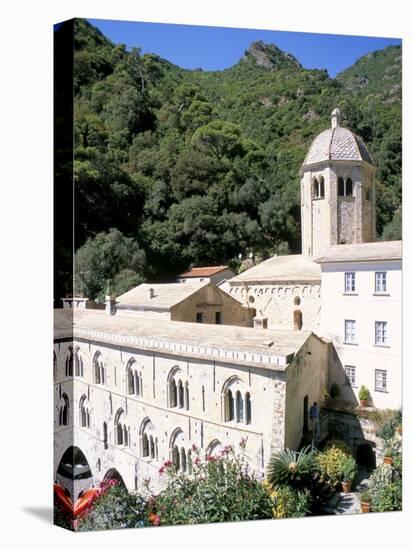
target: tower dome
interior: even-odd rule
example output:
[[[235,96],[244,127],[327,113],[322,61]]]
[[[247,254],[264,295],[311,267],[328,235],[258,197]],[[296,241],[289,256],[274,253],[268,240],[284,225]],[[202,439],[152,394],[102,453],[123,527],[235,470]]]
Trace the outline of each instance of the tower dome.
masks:
[[[330,160],[345,161],[364,161],[372,165],[374,164],[372,159],[362,139],[348,129],[341,126],[341,111],[336,107],[331,114],[331,127],[323,131],[315,138],[310,147],[301,168],[314,164]]]

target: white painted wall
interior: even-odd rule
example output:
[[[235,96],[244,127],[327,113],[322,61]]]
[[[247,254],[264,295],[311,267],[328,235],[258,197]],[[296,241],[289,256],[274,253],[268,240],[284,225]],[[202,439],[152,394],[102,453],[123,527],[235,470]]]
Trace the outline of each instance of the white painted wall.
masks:
[[[350,399],[357,398],[359,386],[364,385],[370,390],[374,406],[381,408],[395,408],[401,406],[401,261],[378,261],[376,262],[332,263],[322,264],[321,309],[320,334],[332,339],[341,364],[339,368],[334,369],[330,381],[340,384],[342,398]],[[344,343],[344,319],[356,320],[357,344],[353,345]],[[386,346],[375,345],[375,321],[387,321],[388,341]],[[387,295],[375,295],[375,271],[387,271]],[[356,273],[356,289],[354,295],[344,295],[344,272],[352,271]],[[387,370],[387,392],[375,391],[375,369]],[[356,387],[352,389],[346,385],[343,370],[344,365],[356,366]]]

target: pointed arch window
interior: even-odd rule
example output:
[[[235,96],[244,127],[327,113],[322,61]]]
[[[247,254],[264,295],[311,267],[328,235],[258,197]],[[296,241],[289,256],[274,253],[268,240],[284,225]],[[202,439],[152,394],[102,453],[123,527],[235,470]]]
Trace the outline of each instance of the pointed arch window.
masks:
[[[79,405],[80,422],[80,426],[84,428],[90,428],[90,411],[88,406],[87,399],[86,395],[83,395],[80,400]]]
[[[143,396],[143,391],[142,376],[141,369],[137,368],[136,363],[134,359],[129,361],[126,370],[126,383],[127,387],[126,390],[128,395],[133,395],[139,397]]]
[[[123,409],[119,409],[116,414],[114,423],[116,439],[115,441],[116,445],[121,446],[130,446],[129,429],[126,423],[126,416]]]
[[[75,368],[75,376],[78,377],[83,377],[84,375],[83,360],[80,354],[80,350],[78,347],[75,352],[74,360]]]
[[[168,407],[189,410],[190,406],[190,402],[189,381],[184,379],[186,378],[183,373],[179,367],[174,367],[171,371],[168,377],[168,389],[167,393],[168,397]]]
[[[354,186],[352,181],[350,177],[346,178],[346,180],[345,181],[342,177],[338,177],[338,196],[345,196],[349,197],[354,195]]]
[[[62,426],[68,426],[69,424],[69,408],[70,406],[68,397],[66,393],[62,393],[61,401],[59,409],[59,425]]]
[[[145,418],[142,423],[139,430],[140,435],[141,439],[141,456],[145,458],[158,459],[158,440],[155,434],[155,429],[150,419],[149,418]]]
[[[242,382],[236,377],[233,377],[224,384],[222,393],[223,419],[224,422],[234,422],[238,423],[251,424],[252,420],[252,407],[250,390],[247,388],[246,384]]]
[[[95,384],[100,384],[105,385],[106,383],[106,371],[104,366],[103,363],[102,357],[100,352],[96,352],[96,353],[93,360],[93,366],[94,380]]]
[[[65,371],[65,375],[68,377],[72,377],[73,375],[73,366],[74,360],[73,355],[73,351],[72,347],[69,347],[69,351],[68,355],[66,359]]]

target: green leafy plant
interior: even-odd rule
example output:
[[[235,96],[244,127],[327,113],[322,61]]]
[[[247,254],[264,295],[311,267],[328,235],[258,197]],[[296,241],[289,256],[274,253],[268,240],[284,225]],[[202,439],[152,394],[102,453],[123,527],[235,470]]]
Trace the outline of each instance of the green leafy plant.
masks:
[[[275,490],[270,490],[267,482],[265,480],[264,484],[268,487],[269,493],[273,503],[273,517],[278,518],[305,517],[310,511],[311,497],[310,493],[307,489],[300,491],[293,488],[288,485],[279,485]]]
[[[343,462],[342,465],[342,469],[341,473],[342,477],[342,481],[352,482],[355,478],[357,474],[358,469],[357,466],[355,459],[351,457],[347,457]]]
[[[336,490],[340,485],[342,478],[342,473],[343,465],[347,459],[351,456],[349,449],[344,442],[333,440],[328,443],[323,451],[318,453],[315,458],[316,462],[316,466],[322,477],[329,485],[332,489]]]
[[[366,386],[362,385],[359,390],[358,393],[359,400],[369,402],[371,398],[370,392],[368,388]]]
[[[237,456],[231,447],[225,447],[219,456],[202,457],[198,448],[192,447],[192,475],[178,473],[170,462],[166,462],[161,469],[161,473],[167,477],[167,486],[158,496],[154,497],[148,519],[155,525],[170,525],[193,524],[261,519],[272,517],[273,502],[266,488],[251,474],[243,451]]]
[[[306,447],[299,452],[286,449],[273,455],[270,459],[267,468],[267,473],[266,478],[272,490],[281,485],[287,485],[298,489],[307,487],[311,480],[315,465],[315,456],[310,447]]]
[[[372,490],[372,508],[374,512],[398,511],[402,509],[402,487],[401,480],[399,479],[391,483],[379,485]]]
[[[362,502],[370,504],[372,501],[372,496],[370,491],[369,490],[365,490],[358,494],[361,501]]]

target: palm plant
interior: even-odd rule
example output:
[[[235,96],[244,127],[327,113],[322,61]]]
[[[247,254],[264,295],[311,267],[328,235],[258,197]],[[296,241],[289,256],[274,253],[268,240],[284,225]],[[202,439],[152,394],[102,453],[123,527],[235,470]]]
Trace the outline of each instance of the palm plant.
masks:
[[[302,489],[310,485],[315,467],[314,454],[309,445],[299,452],[286,449],[274,454],[270,459],[267,468],[267,480],[272,490],[281,485],[288,485],[297,489]]]

